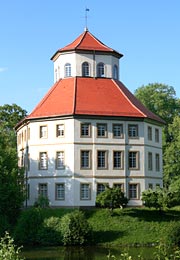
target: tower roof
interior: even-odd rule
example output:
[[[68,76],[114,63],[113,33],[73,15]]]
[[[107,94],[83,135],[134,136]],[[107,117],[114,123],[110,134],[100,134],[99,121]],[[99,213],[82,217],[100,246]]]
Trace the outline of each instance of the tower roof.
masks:
[[[30,119],[62,116],[77,115],[81,115],[121,117],[148,119],[154,120],[160,123],[164,123],[164,121],[144,107],[136,98],[120,81],[116,81],[112,79],[100,78],[92,78],[74,77],[62,79],[55,83],[49,91],[35,108],[32,112],[26,119]]]
[[[94,51],[99,52],[110,53],[118,57],[119,58],[123,56],[123,55],[118,52],[107,46],[99,40],[87,30],[85,30],[81,35],[76,38],[73,42],[64,47],[60,49],[52,56],[51,60],[52,60],[56,59],[57,55],[61,54],[60,53],[72,51]]]

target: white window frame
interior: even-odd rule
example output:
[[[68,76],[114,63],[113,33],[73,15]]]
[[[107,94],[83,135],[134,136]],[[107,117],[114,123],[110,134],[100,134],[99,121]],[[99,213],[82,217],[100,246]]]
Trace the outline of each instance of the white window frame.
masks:
[[[118,150],[114,150],[113,153],[113,169],[123,169],[123,151]]]
[[[128,166],[130,170],[135,170],[139,169],[139,151],[129,151],[128,154]]]
[[[91,200],[91,184],[89,183],[80,183],[80,200]]]
[[[128,127],[128,137],[131,138],[138,138],[139,137],[138,134],[138,124],[129,124]]]
[[[90,169],[91,167],[91,151],[89,150],[81,150],[80,153],[81,153],[81,157],[80,157],[81,159],[80,164],[81,162],[80,168],[83,169]]]
[[[40,152],[39,155],[39,169],[42,170],[47,170],[48,168],[48,156],[47,152]]]
[[[118,72],[118,66],[115,64],[113,67],[113,78],[116,80],[118,80],[119,77]]]
[[[55,183],[55,199],[58,200],[65,200],[65,183]]]
[[[139,199],[140,195],[139,188],[140,190],[140,184],[138,183],[129,183],[129,198],[130,200],[134,200]]]
[[[89,123],[81,123],[80,136],[83,137],[91,137],[91,124]]]
[[[113,126],[113,138],[123,138],[123,124],[113,124],[112,128]]]
[[[38,191],[39,195],[40,195],[47,198],[48,196],[48,184],[46,183],[39,183],[38,186]]]
[[[105,123],[97,123],[97,137],[100,138],[107,138],[107,124]]]
[[[82,77],[89,77],[90,75],[90,68],[89,63],[85,61],[85,62],[82,63]]]
[[[64,137],[65,131],[65,129],[64,124],[57,124],[56,127],[56,137]]]
[[[63,151],[57,151],[56,154],[56,169],[60,170],[58,169],[64,169],[65,167],[65,152]]]
[[[97,153],[97,169],[107,169],[108,167],[108,151],[106,150],[98,150]]]
[[[65,66],[65,77],[71,77],[71,64],[70,63],[66,63]]]
[[[47,138],[48,134],[48,130],[47,125],[41,125],[39,128],[39,137],[42,138]]]
[[[105,77],[105,64],[103,62],[99,62],[97,65],[97,77],[101,77],[99,78]]]

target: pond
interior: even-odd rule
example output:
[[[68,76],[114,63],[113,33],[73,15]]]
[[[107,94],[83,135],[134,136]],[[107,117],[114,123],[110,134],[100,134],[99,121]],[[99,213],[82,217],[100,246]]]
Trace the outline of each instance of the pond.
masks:
[[[153,254],[155,250],[153,247],[141,248],[142,247],[136,248],[121,248],[123,247],[118,248],[118,247],[114,248],[92,247],[49,247],[45,248],[35,248],[27,249],[23,251],[23,255],[26,259],[27,260],[104,260],[108,259],[108,254],[116,256],[117,260],[121,253],[125,252],[129,252],[130,255],[134,256],[134,257],[139,255],[140,254],[147,260],[153,260]]]

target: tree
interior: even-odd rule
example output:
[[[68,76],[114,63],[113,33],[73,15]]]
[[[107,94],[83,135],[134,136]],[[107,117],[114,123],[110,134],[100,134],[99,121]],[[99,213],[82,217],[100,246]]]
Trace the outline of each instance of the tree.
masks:
[[[110,188],[111,187],[106,187],[105,191],[101,192],[96,198],[96,204],[102,207],[109,208],[113,210],[114,208],[125,207],[127,205],[128,201],[128,200],[125,196],[123,192],[122,192],[120,188],[116,187]]]
[[[164,163],[165,161],[164,168],[164,180],[167,187],[169,185],[180,176],[180,159],[179,161],[180,155],[180,116],[175,116],[172,123],[168,125],[168,130],[169,134],[171,137],[171,142],[168,143],[164,152]]]
[[[148,109],[162,118],[166,123],[167,124],[172,123],[174,116],[179,115],[180,115],[180,100],[176,98],[176,93],[173,87],[163,84],[155,83],[153,84],[148,84],[147,86],[143,86],[135,90],[135,95]]]
[[[14,126],[26,115],[26,111],[14,104],[12,105],[8,105],[0,106],[0,215],[6,215],[9,221],[14,221],[18,213],[24,199],[23,194],[23,173],[18,168],[17,158],[16,139],[16,135],[14,130]]]

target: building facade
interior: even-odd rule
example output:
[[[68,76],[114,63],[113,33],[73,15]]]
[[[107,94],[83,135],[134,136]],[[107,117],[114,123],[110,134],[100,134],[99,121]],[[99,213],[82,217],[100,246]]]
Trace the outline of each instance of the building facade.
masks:
[[[119,60],[123,55],[105,45],[95,37],[86,29],[75,41],[57,51],[51,58],[54,63],[54,84],[45,96],[30,114],[16,126],[18,147],[19,167],[25,167],[25,177],[28,193],[26,202],[27,206],[32,206],[40,194],[48,197],[51,206],[75,207],[88,206],[95,206],[96,195],[105,189],[105,185],[118,186],[126,195],[129,199],[129,206],[142,206],[141,193],[146,189],[162,185],[162,130],[163,120],[145,108],[119,80],[119,73],[120,69]]]

